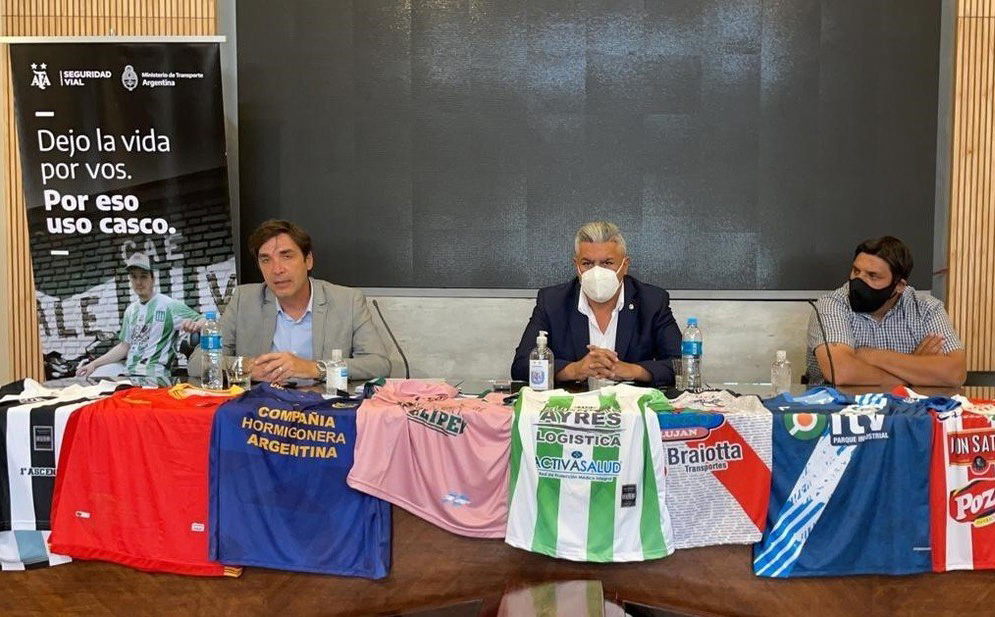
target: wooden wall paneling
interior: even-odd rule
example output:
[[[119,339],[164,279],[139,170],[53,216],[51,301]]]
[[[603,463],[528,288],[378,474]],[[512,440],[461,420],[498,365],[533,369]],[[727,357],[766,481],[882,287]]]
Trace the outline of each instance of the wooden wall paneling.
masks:
[[[953,143],[949,248],[948,307],[953,321],[967,348],[969,370],[995,370],[995,185],[995,99],[995,0],[964,0],[959,3],[957,21]]]
[[[0,34],[11,36],[132,36],[216,35],[217,0],[0,0]],[[0,266],[6,275],[0,281],[5,286],[2,296],[8,298],[6,317],[0,312],[0,326],[5,332],[0,341],[6,343],[0,351],[1,376],[44,378],[29,248],[25,207],[21,184],[20,167],[9,66],[9,51],[7,45],[0,45],[0,97],[0,106],[5,122],[2,150],[4,170],[4,225],[0,226],[3,241],[0,250]]]

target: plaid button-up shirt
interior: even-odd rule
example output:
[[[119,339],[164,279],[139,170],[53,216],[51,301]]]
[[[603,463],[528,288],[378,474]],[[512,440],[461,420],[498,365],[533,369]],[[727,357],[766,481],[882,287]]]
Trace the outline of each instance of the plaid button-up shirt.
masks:
[[[924,292],[918,292],[908,285],[895,306],[887,312],[880,323],[868,314],[854,312],[850,306],[848,295],[848,283],[822,297],[815,303],[827,333],[824,340],[815,313],[810,316],[808,327],[806,360],[810,386],[826,383],[815,356],[814,350],[826,341],[846,345],[855,349],[863,347],[886,349],[907,354],[912,353],[918,345],[927,335],[938,334],[944,338],[942,352],[946,353],[963,347],[940,300]]]

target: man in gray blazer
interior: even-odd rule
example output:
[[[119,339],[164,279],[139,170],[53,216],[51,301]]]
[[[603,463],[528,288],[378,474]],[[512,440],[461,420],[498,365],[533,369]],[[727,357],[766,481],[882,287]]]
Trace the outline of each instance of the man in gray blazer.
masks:
[[[309,278],[313,263],[311,237],[301,228],[288,220],[270,220],[263,223],[249,238],[249,246],[266,283],[241,285],[236,288],[221,318],[223,349],[227,356],[254,356],[253,379],[280,383],[293,379],[325,379],[325,362],[331,362],[333,349],[340,349],[347,364],[350,379],[370,379],[389,375],[390,365],[385,345],[374,324],[363,293],[359,290]],[[189,371],[193,376],[201,373],[200,349],[190,358]]]

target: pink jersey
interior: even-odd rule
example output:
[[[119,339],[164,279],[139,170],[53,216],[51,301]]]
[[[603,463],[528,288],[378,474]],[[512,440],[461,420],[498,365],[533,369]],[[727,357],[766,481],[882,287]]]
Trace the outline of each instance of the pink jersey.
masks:
[[[508,466],[512,413],[510,408],[475,398],[456,398],[456,391],[450,385],[408,381],[388,383],[358,408],[354,463],[346,482],[355,489],[388,501],[453,533],[478,538],[504,538],[507,518]]]

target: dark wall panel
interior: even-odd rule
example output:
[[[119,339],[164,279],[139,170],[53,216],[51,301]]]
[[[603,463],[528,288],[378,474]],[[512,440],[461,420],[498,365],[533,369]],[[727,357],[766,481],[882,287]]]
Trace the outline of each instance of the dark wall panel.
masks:
[[[912,245],[916,262],[913,285],[929,287],[932,259],[940,2],[933,0],[573,0],[380,0],[272,2],[241,0],[237,16],[242,230],[247,232],[267,217],[288,217],[309,228],[316,241],[316,276],[355,286],[537,288],[569,278],[573,232],[584,221],[607,217],[623,227],[633,256],[633,275],[671,289],[827,289],[844,280],[854,245],[867,237],[891,233]],[[258,271],[249,266],[242,278],[258,281]]]

